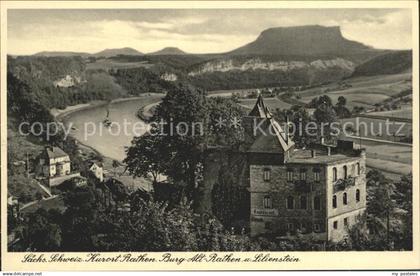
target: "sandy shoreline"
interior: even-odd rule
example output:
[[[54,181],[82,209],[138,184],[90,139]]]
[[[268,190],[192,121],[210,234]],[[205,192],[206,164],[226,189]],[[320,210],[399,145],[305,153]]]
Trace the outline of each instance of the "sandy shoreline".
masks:
[[[102,106],[108,104],[118,103],[122,102],[142,99],[146,97],[149,97],[155,95],[163,95],[159,93],[146,93],[145,95],[139,96],[123,98],[118,98],[110,101],[100,100],[93,101],[88,103],[84,103],[66,107],[65,109],[58,109],[54,108],[50,110],[50,113],[58,120],[60,120],[65,117],[75,112],[76,112],[88,109]]]

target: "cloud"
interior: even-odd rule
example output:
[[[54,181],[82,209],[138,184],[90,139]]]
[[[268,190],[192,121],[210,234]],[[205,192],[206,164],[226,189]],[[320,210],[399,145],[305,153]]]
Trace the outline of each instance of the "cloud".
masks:
[[[342,32],[346,38],[364,43],[375,47],[392,49],[411,48],[411,17],[410,10],[376,10],[372,9],[360,10],[346,10],[342,9],[330,10],[297,10],[289,9],[245,10],[142,10],[94,12],[85,11],[59,12],[55,11],[38,13],[16,12],[9,18],[8,27],[8,52],[14,54],[30,54],[40,51],[73,51],[96,52],[105,48],[132,47],[144,52],[151,52],[169,46],[179,47],[186,51],[196,53],[225,52],[255,40],[262,30],[273,27],[315,24],[330,26],[335,25],[341,26]]]

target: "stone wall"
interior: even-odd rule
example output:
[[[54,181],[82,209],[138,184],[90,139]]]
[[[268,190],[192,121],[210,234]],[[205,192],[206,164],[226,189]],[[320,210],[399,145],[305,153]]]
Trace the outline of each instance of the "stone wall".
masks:
[[[47,183],[49,187],[52,187],[60,185],[60,184],[69,179],[80,176],[80,173],[73,173],[73,174],[56,177],[48,179],[47,178]]]
[[[287,232],[293,232],[297,229],[306,232],[314,231],[314,223],[319,226],[318,232],[325,232],[326,207],[325,186],[326,181],[324,172],[325,168],[317,165],[311,165],[307,164],[300,166],[293,163],[294,176],[293,181],[288,181],[287,176],[288,167],[285,165],[269,165],[265,166],[259,165],[250,165],[251,201],[251,235],[256,235],[266,233],[273,233],[284,234]],[[279,212],[274,215],[258,215],[253,212],[256,209],[264,209],[264,197],[269,195],[272,199],[272,208]],[[299,183],[299,175],[300,169],[306,169],[306,181]],[[294,198],[294,209],[287,209],[287,199],[290,195]],[[266,169],[271,169],[271,181],[264,181],[263,174]],[[314,210],[314,196],[320,197],[320,210]],[[306,209],[300,209],[300,196],[306,196]],[[320,181],[315,181],[313,170],[315,168],[320,170]],[[288,229],[288,224],[292,224],[292,230]]]
[[[237,220],[244,220],[248,221],[249,217],[250,204],[248,188],[249,188],[249,166],[247,154],[248,153],[231,151],[224,149],[212,149],[206,151],[204,161],[203,180],[199,187],[200,195],[197,211],[202,214],[213,214],[214,208],[227,208],[227,206],[236,206],[242,210],[228,210],[232,214],[238,214]],[[236,202],[236,204],[229,204],[229,201],[225,204],[217,203],[217,207],[213,205],[214,198],[218,196],[214,194],[216,185],[228,185],[225,190],[218,186],[218,190],[235,192],[236,191],[241,193],[237,195],[225,195],[224,198],[240,199],[247,202]],[[230,223],[235,224],[235,220]],[[223,218],[218,218],[222,221],[223,221]],[[249,227],[247,222],[246,228]]]

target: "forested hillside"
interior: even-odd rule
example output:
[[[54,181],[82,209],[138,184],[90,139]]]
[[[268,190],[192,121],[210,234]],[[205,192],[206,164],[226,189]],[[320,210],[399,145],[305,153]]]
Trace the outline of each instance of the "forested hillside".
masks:
[[[412,69],[412,50],[407,50],[405,51],[393,51],[373,58],[363,63],[356,67],[354,72],[352,76],[356,77],[359,76],[371,76],[376,75],[397,74]]]

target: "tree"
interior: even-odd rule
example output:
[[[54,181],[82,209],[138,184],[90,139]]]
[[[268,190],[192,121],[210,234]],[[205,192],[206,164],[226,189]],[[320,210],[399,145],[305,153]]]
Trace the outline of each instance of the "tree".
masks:
[[[120,164],[117,160],[113,160],[112,162],[112,166],[114,170],[114,177],[116,174],[116,170],[120,165]]]
[[[316,123],[313,118],[312,119],[304,106],[294,105],[290,109],[281,111],[276,111],[274,114],[275,118],[280,122],[285,122],[287,117],[289,121],[294,127],[289,129],[289,134],[291,134],[296,145],[296,146],[301,148],[306,147],[313,143],[317,141],[317,130],[311,130],[309,126]]]
[[[109,249],[116,251],[190,251],[198,250],[196,246],[197,242],[196,238],[193,213],[189,203],[183,200],[179,205],[168,211],[167,204],[156,202],[152,200],[147,201],[139,199],[131,212],[122,213],[117,216],[111,216],[115,229],[108,238],[112,243]]]
[[[165,174],[172,178],[176,182],[182,182],[186,184],[187,195],[189,199],[192,199],[195,192],[196,167],[201,161],[201,146],[205,138],[203,132],[206,116],[206,99],[205,94],[201,91],[186,87],[179,87],[179,88],[169,91],[157,108],[155,114],[151,121],[162,126],[161,129],[152,129],[150,133],[160,133],[159,145],[164,145],[163,156],[159,156],[165,159]]]
[[[412,173],[402,176],[400,181],[396,183],[396,187],[395,196],[396,203],[404,212],[402,219],[403,225],[403,229],[401,235],[398,240],[398,245],[402,248],[406,250],[412,250],[413,242],[413,231],[412,233],[413,223],[412,218],[413,214],[412,210],[413,206],[412,195],[413,197],[412,187],[413,189],[412,182]]]
[[[95,190],[95,188],[88,185],[89,186],[78,187],[72,191],[68,191],[64,196],[64,202],[67,208],[63,215],[63,221],[61,225],[63,232],[63,251],[91,251],[97,249],[96,240],[97,234],[99,233],[101,228],[98,220],[101,218],[101,201],[99,195]]]
[[[373,173],[367,176],[373,176],[373,179],[368,179],[368,184],[370,187],[368,191],[368,203],[367,207],[368,217],[368,224],[370,229],[374,231],[377,235],[381,235],[382,229],[386,230],[386,237],[388,249],[390,249],[391,245],[390,234],[390,218],[393,211],[395,207],[395,204],[392,198],[394,194],[395,187],[391,181],[387,179],[379,172]]]
[[[163,136],[147,134],[139,137],[134,137],[129,148],[126,149],[127,156],[123,162],[127,165],[127,169],[132,176],[139,177],[148,177],[149,173],[153,178],[153,183],[156,183],[159,175],[167,172],[167,170],[170,160],[170,150],[164,141]]]
[[[181,86],[173,90],[169,91],[160,104],[151,120],[152,128],[149,135],[134,138],[131,147],[127,149],[127,157],[124,161],[130,173],[136,176],[144,176],[151,173],[156,183],[158,174],[165,174],[177,184],[184,185],[185,195],[191,200],[196,199],[198,195],[197,187],[201,177],[202,170],[200,169],[203,157],[203,145],[210,144],[238,147],[243,139],[243,131],[240,122],[243,112],[235,99],[207,98],[204,92],[183,86]],[[222,126],[217,123],[221,118],[224,122]],[[234,125],[235,119],[239,123]]]
[[[340,106],[345,106],[347,101],[345,97],[343,96],[339,96],[338,98],[337,105]]]
[[[26,177],[22,175],[16,174],[18,175],[10,175],[8,178],[8,192],[17,198],[21,203],[25,203],[36,200],[39,192],[39,188],[37,186],[37,181],[34,180]]]
[[[28,226],[26,230],[26,235],[25,239],[32,251],[45,251],[47,252],[52,251],[56,251],[60,249],[62,241],[62,234],[60,226],[52,222],[53,220],[46,210],[41,208],[37,211],[29,216],[28,221]]]
[[[334,108],[336,113],[339,118],[345,118],[350,117],[351,113],[347,107],[346,108],[346,103],[347,101],[345,97],[344,96],[340,96],[336,105]]]

